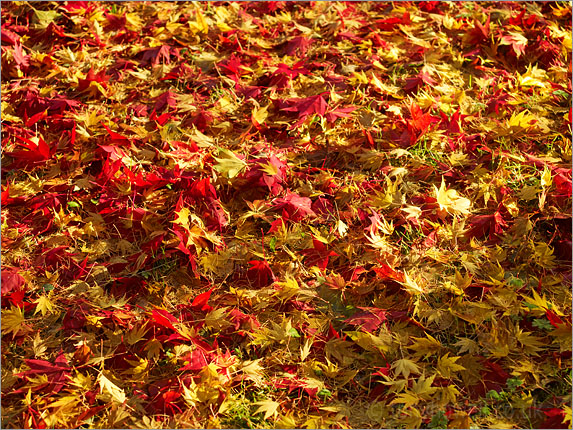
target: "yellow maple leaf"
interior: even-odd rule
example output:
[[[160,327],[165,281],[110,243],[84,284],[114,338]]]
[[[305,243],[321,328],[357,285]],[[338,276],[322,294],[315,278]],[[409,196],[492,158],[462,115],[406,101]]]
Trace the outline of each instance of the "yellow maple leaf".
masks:
[[[411,406],[415,405],[420,401],[419,397],[415,394],[407,391],[405,392],[400,394],[396,396],[396,398],[389,403],[390,405],[395,404],[404,404],[404,408],[407,408]]]
[[[571,427],[572,419],[572,410],[571,406],[566,405],[562,407],[563,412],[564,410],[564,415],[563,419],[562,424],[566,424],[569,423],[569,428]]]
[[[441,374],[441,376],[447,379],[451,377],[453,373],[458,371],[465,370],[465,367],[454,363],[462,357],[458,357],[460,356],[449,357],[449,352],[443,356],[438,359],[437,367],[437,371]]]
[[[551,171],[546,165],[541,176],[541,185],[543,188],[547,188],[551,187],[552,183],[552,178]]]
[[[35,315],[39,312],[41,312],[42,316],[44,316],[49,313],[52,313],[55,308],[55,307],[54,303],[50,300],[50,295],[46,296],[47,295],[41,295],[36,302],[36,308],[34,314]]]
[[[534,126],[537,121],[537,118],[526,110],[519,113],[514,112],[511,117],[507,122],[507,128],[510,130],[522,130],[527,129]]]
[[[237,176],[240,172],[246,168],[247,164],[234,153],[231,151],[222,148],[219,152],[219,157],[214,157],[218,164],[213,165],[213,169],[219,172],[224,176],[231,179]]]
[[[423,280],[419,277],[411,277],[409,273],[405,272],[404,277],[404,282],[400,282],[407,292],[415,296],[417,296],[426,293],[426,291],[420,283]]]
[[[179,211],[174,212],[177,216],[177,218],[171,222],[181,225],[185,227],[189,227],[189,217],[191,213],[189,209],[185,207],[182,207]]]
[[[227,315],[227,307],[217,309],[213,310],[206,315],[205,319],[205,323],[207,327],[217,329],[215,330],[220,330],[233,324],[227,320],[229,319],[224,317],[228,316]]]
[[[452,189],[447,190],[443,176],[439,190],[435,185],[434,188],[436,198],[441,209],[446,211],[451,214],[468,214],[470,213],[469,209],[471,205],[471,201],[469,199],[459,196],[456,190]]]
[[[280,406],[280,403],[267,399],[267,400],[255,402],[254,404],[260,406],[253,414],[264,413],[264,418],[265,420],[277,414],[278,407]]]
[[[444,405],[448,403],[456,404],[456,398],[460,393],[458,389],[453,385],[449,385],[445,387],[439,387],[436,393],[440,396],[439,404]]]
[[[525,352],[529,354],[537,356],[539,351],[543,350],[543,349],[547,344],[540,338],[534,335],[530,332],[524,332],[520,329],[517,330],[516,337],[518,342],[522,345]]]
[[[421,398],[425,399],[429,399],[432,394],[439,388],[437,387],[433,387],[432,385],[436,375],[433,375],[427,378],[422,376],[415,381],[412,386],[412,390],[415,394]]]
[[[21,331],[23,331],[24,327],[25,317],[22,308],[13,306],[8,310],[3,310],[2,313],[1,329],[2,333],[12,333],[14,337]]]
[[[270,162],[268,163],[261,163],[259,164],[262,171],[266,173],[267,175],[272,176],[276,175],[279,171],[277,167],[271,163]]]
[[[190,29],[193,34],[201,33],[206,34],[208,33],[209,28],[204,16],[201,11],[197,8],[196,13],[195,21],[189,21],[188,24]]]
[[[391,367],[395,371],[396,375],[401,374],[407,379],[411,373],[421,374],[420,369],[418,365],[414,361],[406,359],[399,359],[393,363]]]
[[[155,360],[159,358],[160,351],[163,350],[163,346],[161,342],[153,337],[146,345],[144,349],[147,353],[147,357],[150,359],[154,359]]]
[[[264,107],[255,107],[252,112],[252,119],[256,124],[261,125],[264,123],[269,114],[268,111],[270,104]]]
[[[137,343],[144,338],[145,335],[149,329],[146,327],[146,323],[138,327],[135,327],[131,330],[129,332],[125,337],[125,339],[128,343],[129,345],[133,345]]]
[[[120,403],[125,403],[126,397],[124,390],[119,387],[115,384],[102,373],[99,374],[98,381],[100,386],[100,390],[102,393],[106,393],[110,395],[113,401]]]
[[[426,358],[430,356],[440,350],[442,346],[440,342],[429,334],[426,334],[427,338],[419,338],[413,337],[412,339],[414,340],[413,344],[406,348],[413,350],[413,354],[418,357],[423,356]]]
[[[541,69],[538,69],[536,65],[532,66],[531,65],[526,69],[526,73],[522,75],[517,74],[518,76],[518,81],[520,86],[534,86],[544,88],[549,87],[549,83],[547,81],[548,78],[545,70]]]

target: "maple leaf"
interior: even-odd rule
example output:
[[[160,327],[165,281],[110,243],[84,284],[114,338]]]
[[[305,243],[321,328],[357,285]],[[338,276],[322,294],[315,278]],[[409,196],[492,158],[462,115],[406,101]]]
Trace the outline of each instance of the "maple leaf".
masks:
[[[48,295],[41,295],[36,302],[36,309],[34,313],[35,314],[36,314],[41,311],[42,316],[46,316],[45,315],[53,312],[55,308],[55,304],[50,300],[50,296]]]
[[[464,40],[467,44],[472,45],[480,44],[485,41],[489,38],[490,28],[490,21],[491,17],[488,13],[485,24],[483,25],[477,20],[475,20],[475,26],[464,36]]]
[[[354,106],[349,106],[344,108],[340,107],[337,107],[326,112],[325,117],[327,121],[333,123],[336,119],[340,118],[351,117],[350,113],[358,109]]]
[[[420,374],[421,372],[419,366],[414,361],[407,359],[399,359],[394,362],[391,367],[397,375],[402,374],[404,378],[408,378],[411,373]]]
[[[431,86],[435,86],[437,83],[425,70],[421,70],[417,76],[413,78],[406,79],[406,83],[404,87],[404,91],[408,93],[409,92],[414,92],[420,85],[424,83]]]
[[[154,66],[158,65],[162,61],[166,64],[170,64],[170,57],[171,47],[167,45],[159,46],[143,50],[142,64],[146,64],[150,62]]]
[[[268,105],[264,107],[254,108],[251,115],[251,120],[254,126],[258,127],[264,123],[269,114],[268,111],[268,107],[271,105]]]
[[[176,224],[189,228],[189,216],[191,215],[191,211],[187,207],[183,207],[177,211],[175,211],[176,219],[172,221],[175,225]]]
[[[14,43],[13,57],[16,64],[21,70],[26,71],[29,65],[30,57],[29,55],[24,55],[24,50],[23,52],[22,45],[18,42]]]
[[[26,327],[23,323],[27,320],[24,315],[22,307],[12,307],[8,310],[2,310],[2,333],[10,333],[14,336],[18,335],[21,332],[26,331]]]
[[[160,95],[155,99],[155,103],[153,109],[157,112],[161,112],[167,107],[171,107],[173,108],[177,106],[177,94],[171,91],[166,91]]]
[[[266,420],[272,416],[276,416],[278,413],[278,409],[281,403],[266,399],[268,400],[259,401],[252,404],[259,406],[253,414],[264,413],[264,419]]]
[[[288,107],[282,107],[281,110],[291,112],[296,112],[299,118],[303,119],[308,116],[313,114],[317,114],[321,116],[325,116],[328,105],[323,96],[325,93],[304,98],[298,98],[286,99],[282,103]]]
[[[411,120],[408,121],[409,126],[416,132],[423,133],[427,131],[431,125],[437,121],[433,116],[428,113],[424,114],[421,107],[413,103],[410,107]]]
[[[78,79],[78,90],[87,92],[91,95],[95,95],[99,93],[105,94],[106,82],[110,79],[105,73],[105,69],[101,71],[96,74],[91,67],[84,79]]]
[[[194,308],[198,310],[205,311],[209,311],[213,308],[207,304],[210,298],[213,291],[213,288],[212,288],[202,293],[195,297],[191,305]]]
[[[346,323],[359,326],[363,329],[368,332],[372,332],[376,330],[386,319],[386,311],[381,309],[364,307],[358,307],[364,312],[359,312],[355,314],[351,317],[345,320]]]
[[[518,58],[525,53],[525,49],[528,43],[528,39],[522,34],[518,32],[509,32],[509,34],[502,36],[500,41],[500,45],[510,45]]]
[[[20,36],[17,34],[11,31],[4,28],[2,28],[1,33],[1,41],[4,43],[11,44],[9,45],[14,45],[20,41]]]
[[[201,33],[203,34],[207,34],[209,30],[209,27],[205,19],[205,18],[200,9],[195,10],[195,21],[188,21],[189,28],[193,34]]]
[[[300,252],[307,257],[308,264],[313,265],[317,265],[321,270],[325,271],[329,261],[329,257],[339,256],[336,252],[332,251],[328,251],[326,245],[317,239],[313,237],[313,248],[305,249]]]
[[[231,179],[237,176],[242,171],[247,167],[247,163],[243,159],[239,158],[236,154],[231,151],[224,149],[220,149],[219,154],[220,158],[214,157],[214,159],[218,162],[212,167],[216,170],[225,176]]]
[[[4,266],[1,272],[1,294],[4,295],[11,292],[15,290],[20,290],[26,283],[25,278],[21,276],[18,272],[17,268],[11,268]]]
[[[110,395],[112,400],[115,402],[122,404],[126,401],[126,396],[124,390],[119,387],[106,377],[103,372],[98,375],[98,381],[100,386],[100,390],[102,393],[106,393]]]
[[[441,343],[439,341],[429,334],[426,334],[426,338],[413,338],[414,343],[406,348],[412,349],[415,356],[423,356],[426,358],[439,351],[442,347]]]
[[[308,50],[313,43],[313,39],[302,36],[297,36],[287,42],[287,45],[285,51],[287,55],[292,56],[298,54],[298,56],[303,57],[305,56]]]
[[[415,405],[420,401],[419,397],[415,394],[410,392],[405,392],[397,395],[390,403],[390,405],[395,404],[404,404],[405,409]]]
[[[55,152],[55,148],[48,145],[41,136],[31,139],[22,137],[18,138],[24,143],[17,144],[26,150],[19,150],[10,152],[6,152],[6,154],[21,161],[17,161],[16,164],[19,165],[38,164],[49,160]]]
[[[245,178],[250,182],[259,186],[267,186],[273,195],[277,195],[284,189],[283,185],[285,181],[288,166],[273,154],[268,158],[260,158],[252,160],[250,164],[254,166],[245,174]]]
[[[252,260],[254,261],[248,261],[251,266],[247,271],[247,275],[251,283],[253,283],[256,288],[262,288],[268,285],[274,281],[275,277],[267,261]]]
[[[480,238],[488,234],[490,239],[493,239],[497,236],[503,233],[504,229],[507,225],[502,215],[498,210],[494,214],[488,215],[474,215],[470,217],[468,221],[471,227],[467,231],[467,235],[470,237],[476,237]]]
[[[445,182],[442,176],[442,181],[439,189],[434,186],[434,190],[438,204],[439,204],[440,208],[445,210],[451,214],[468,214],[470,213],[469,209],[471,205],[471,201],[469,199],[459,196],[456,190],[452,189],[446,190]]]
[[[461,370],[465,370],[465,367],[454,363],[462,357],[457,356],[455,357],[449,357],[449,353],[446,354],[439,358],[437,365],[437,370],[441,375],[442,377],[447,378],[451,378],[452,374]]]
[[[303,219],[308,216],[317,216],[311,208],[312,202],[310,198],[306,197],[302,197],[295,193],[288,191],[285,197],[277,198],[274,202],[274,208],[278,210],[283,209],[283,217],[291,220],[295,222],[301,221]]]

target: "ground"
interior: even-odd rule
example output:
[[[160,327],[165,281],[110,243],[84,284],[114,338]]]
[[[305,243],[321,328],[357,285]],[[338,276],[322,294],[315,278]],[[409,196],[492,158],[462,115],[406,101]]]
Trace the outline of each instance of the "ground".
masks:
[[[2,2],[2,428],[567,428],[571,426],[571,2],[81,2]]]

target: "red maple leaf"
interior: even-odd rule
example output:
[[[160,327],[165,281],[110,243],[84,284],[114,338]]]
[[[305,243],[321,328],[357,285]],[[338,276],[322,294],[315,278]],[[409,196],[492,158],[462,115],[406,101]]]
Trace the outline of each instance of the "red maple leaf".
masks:
[[[18,43],[20,40],[20,36],[17,34],[9,30],[3,28],[1,31],[1,42],[4,44],[14,45]]]
[[[243,176],[253,185],[260,186],[267,186],[273,195],[277,195],[283,190],[283,186],[286,176],[287,164],[273,154],[268,158],[261,158],[253,159],[248,163],[254,166]],[[276,171],[273,175],[269,169],[265,169],[265,165],[270,166]]]
[[[267,261],[254,260],[249,262],[251,266],[247,271],[247,276],[250,282],[257,288],[263,288],[267,286],[274,281],[275,277]]]
[[[112,130],[106,125],[102,122],[100,123],[103,127],[108,133],[110,137],[110,142],[113,143],[125,146],[130,146],[130,139]],[[103,148],[105,147],[103,146],[99,145]],[[110,151],[108,152],[112,152],[114,151]]]
[[[189,370],[194,371],[198,371],[202,369],[209,364],[207,360],[205,351],[201,348],[195,348],[192,352],[187,354],[182,358],[188,363],[179,369],[180,371]]]
[[[384,263],[379,262],[379,266],[373,268],[374,271],[378,276],[380,280],[393,280],[399,282],[404,282],[404,277],[403,273],[395,271],[392,267]]]
[[[85,79],[78,79],[78,90],[83,91],[89,89],[92,82],[102,83],[105,88],[106,82],[111,78],[105,74],[105,69],[95,74],[92,67],[87,74]]]
[[[275,210],[283,209],[283,218],[293,220],[291,221],[297,222],[302,220],[307,216],[317,216],[311,208],[312,202],[310,198],[306,197],[302,197],[295,193],[289,191],[284,198],[277,198],[275,201]]]
[[[165,392],[159,392],[148,406],[151,412],[170,415],[174,415],[182,412],[181,408],[178,404],[180,400],[181,394],[177,391],[170,390]]]
[[[17,41],[14,45],[13,57],[15,62],[19,69],[24,71],[24,70],[28,69],[30,56],[28,55],[24,55],[22,48],[22,45],[18,42]]]
[[[488,235],[490,239],[495,240],[497,239],[498,235],[502,234],[507,225],[502,215],[498,210],[494,214],[484,215],[478,215],[472,216],[469,220],[470,228],[466,233],[470,237],[482,238]]]
[[[327,121],[332,123],[333,122],[338,118],[351,117],[350,113],[357,109],[357,107],[352,106],[348,106],[344,108],[340,107],[335,108],[326,113],[325,117],[326,117]]]
[[[156,112],[160,112],[167,106],[172,107],[176,107],[177,103],[175,98],[176,94],[171,91],[166,91],[155,99],[154,109]]]
[[[161,309],[153,309],[151,315],[151,319],[158,325],[162,327],[168,328],[175,331],[176,330],[173,324],[179,322],[175,317],[165,310]]]
[[[406,83],[404,87],[404,91],[408,93],[413,92],[421,85],[425,83],[426,84],[434,87],[437,83],[428,73],[424,71],[420,71],[418,75],[412,78],[407,78]]]
[[[437,121],[433,116],[428,113],[424,114],[421,108],[417,104],[412,104],[410,107],[411,120],[407,122],[411,128],[416,131],[422,133],[426,131],[430,126],[433,123]]]
[[[211,311],[213,309],[209,304],[208,306],[208,302],[214,289],[215,288],[212,288],[207,291],[196,296],[192,303],[191,302],[191,307],[196,310],[207,312]]]
[[[287,106],[282,108],[283,111],[296,112],[301,119],[309,115],[316,114],[324,116],[328,107],[326,100],[323,98],[323,94],[321,94],[304,98],[293,98],[284,100]]]
[[[162,58],[165,64],[170,64],[170,57],[171,47],[167,45],[162,45],[164,46],[151,48],[143,50],[142,63],[147,65],[150,61],[153,66],[158,65]]]
[[[328,251],[326,245],[317,239],[313,238],[313,248],[305,249],[300,252],[305,255],[307,259],[307,263],[310,265],[314,265],[318,266],[321,270],[325,270],[327,266],[329,261],[329,257],[339,256],[336,252],[332,251]]]
[[[558,429],[571,428],[571,421],[568,419],[566,419],[566,415],[564,410],[560,408],[539,408],[545,414],[547,418],[539,425],[539,428],[552,429]]]
[[[312,38],[307,38],[303,36],[297,36],[290,40],[287,44],[285,51],[287,55],[292,56],[297,55],[304,57],[312,44],[313,40]]]
[[[15,290],[19,290],[26,284],[26,280],[19,274],[17,268],[3,267],[1,273],[1,294],[3,295],[11,292]]]
[[[474,28],[470,30],[467,34],[467,43],[471,45],[478,45],[485,41],[487,41],[489,37],[490,27],[490,16],[488,15],[484,26],[478,21],[476,19]]]
[[[35,377],[39,375],[47,375],[47,383],[34,386],[34,391],[41,391],[57,393],[62,389],[67,382],[70,374],[70,367],[66,358],[63,352],[60,352],[53,363],[44,360],[32,359],[25,360],[26,364],[30,369],[18,375],[28,378]]]
[[[17,143],[26,150],[19,150],[5,153],[8,155],[19,160],[15,164],[18,166],[24,166],[30,164],[38,164],[49,160],[55,152],[55,147],[50,148],[50,147],[40,136],[37,143],[23,137],[18,137],[23,143]]]

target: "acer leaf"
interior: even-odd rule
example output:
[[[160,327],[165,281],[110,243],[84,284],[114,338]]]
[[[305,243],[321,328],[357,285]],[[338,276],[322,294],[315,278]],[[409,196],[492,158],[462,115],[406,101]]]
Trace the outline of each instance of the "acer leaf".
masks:
[[[312,202],[309,198],[300,196],[295,193],[288,192],[285,198],[277,198],[275,201],[275,209],[280,210],[281,208],[288,218],[296,222],[301,220],[307,216],[316,216],[311,207]]]
[[[122,404],[126,401],[126,396],[124,390],[119,387],[115,384],[102,373],[100,373],[98,377],[98,382],[100,386],[100,391],[110,395],[112,400],[115,402]]]
[[[24,322],[26,321],[22,308],[18,307],[12,307],[11,309],[2,311],[2,332],[7,334],[10,333],[14,336],[25,330]]]
[[[218,162],[212,167],[216,170],[222,174],[226,177],[231,179],[235,177],[244,170],[247,166],[247,164],[233,152],[222,148],[219,152],[219,158],[215,157],[213,158]]]
[[[454,214],[470,214],[471,201],[466,198],[459,196],[456,190],[452,189],[446,190],[445,182],[442,176],[442,182],[439,189],[434,186],[434,190],[438,204],[439,204],[440,208],[445,210],[449,213]]]
[[[278,413],[278,409],[281,403],[270,400],[266,400],[262,401],[258,401],[253,404],[259,406],[253,414],[264,413],[264,420],[268,419],[272,416],[276,416]]]
[[[455,363],[461,357],[449,357],[449,353],[447,353],[438,359],[437,369],[441,376],[445,378],[450,378],[453,373],[466,369],[462,366]]]
[[[392,369],[394,370],[397,375],[400,374],[405,378],[409,377],[411,373],[418,374],[420,373],[420,369],[418,365],[414,361],[407,359],[400,359],[395,361],[392,365]]]
[[[213,287],[207,291],[196,296],[191,304],[192,307],[198,310],[204,311],[208,311],[212,309],[208,304],[207,304],[210,298],[213,291]]]
[[[274,275],[267,261],[252,260],[254,261],[248,261],[251,266],[247,271],[247,275],[250,281],[255,288],[262,288],[270,284],[274,279]]]

